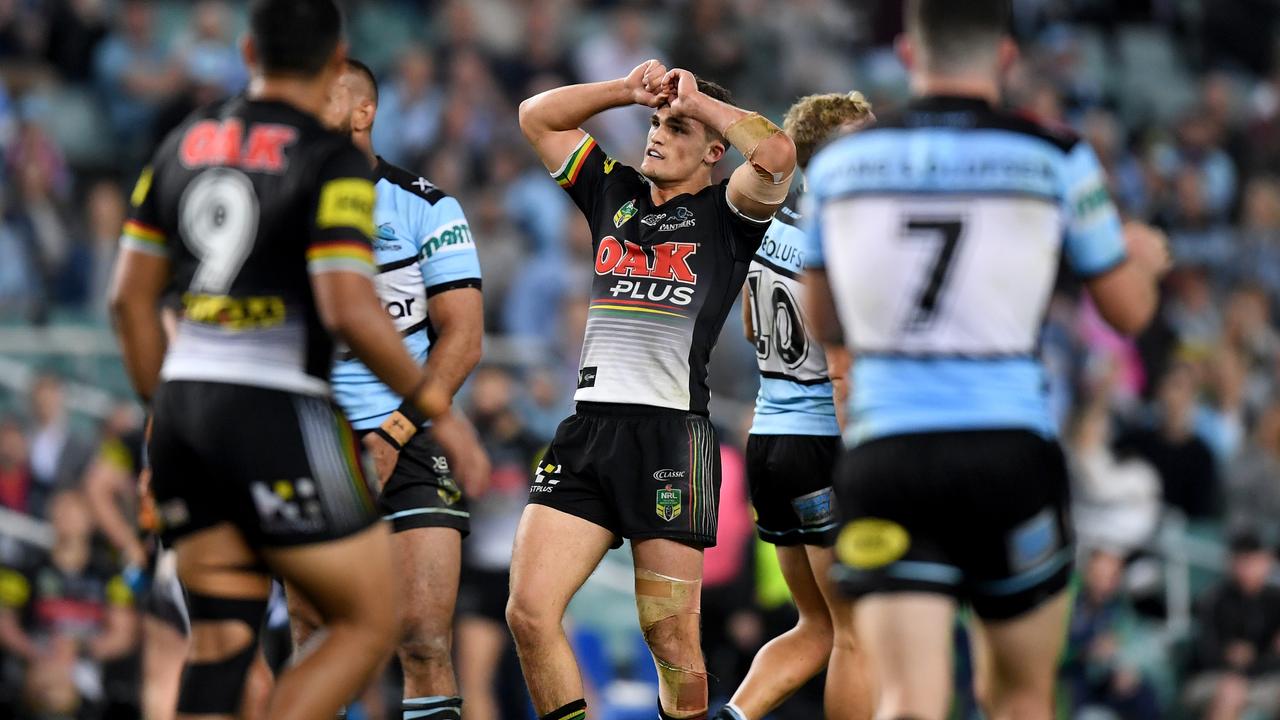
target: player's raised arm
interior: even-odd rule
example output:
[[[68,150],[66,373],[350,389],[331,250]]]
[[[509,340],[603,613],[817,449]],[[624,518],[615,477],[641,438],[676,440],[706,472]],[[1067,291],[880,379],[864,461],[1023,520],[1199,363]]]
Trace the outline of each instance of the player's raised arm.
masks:
[[[571,85],[549,90],[524,100],[519,106],[519,123],[523,133],[549,171],[555,172],[582,141],[585,134],[579,127],[596,114],[614,108],[636,104],[656,108],[668,100],[661,88],[667,69],[657,60],[649,60],[635,67],[625,78],[609,81]]]
[[[754,219],[769,220],[785,200],[796,165],[796,149],[794,143],[777,125],[760,115],[717,100],[698,91],[696,77],[687,70],[673,69],[664,77],[660,97],[668,96],[673,115],[690,117],[723,135],[748,160],[731,175],[727,192],[729,202],[742,213]]]

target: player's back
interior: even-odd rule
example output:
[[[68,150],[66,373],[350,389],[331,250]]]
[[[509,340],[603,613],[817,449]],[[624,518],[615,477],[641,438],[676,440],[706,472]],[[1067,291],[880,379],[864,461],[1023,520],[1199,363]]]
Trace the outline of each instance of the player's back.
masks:
[[[320,395],[327,394],[333,343],[319,322],[308,272],[348,268],[368,274],[372,266],[368,239],[373,198],[369,164],[346,137],[325,130],[316,119],[285,103],[236,98],[199,110],[165,140],[135,191],[133,217],[126,226],[126,240],[133,247],[169,256],[174,290],[181,296],[183,308],[177,336],[169,350],[162,373],[162,379],[225,382]]]
[[[955,429],[1024,428],[1050,435],[1055,430],[1045,401],[1043,375],[1036,357],[1039,332],[1064,248],[1077,274],[1097,275],[1114,267],[1125,258],[1118,217],[1106,193],[1098,162],[1085,142],[1000,111],[977,99],[925,98],[914,102],[901,116],[835,142],[814,159],[809,174],[814,229],[822,243],[812,265],[825,267],[848,343],[856,356],[851,434],[854,441],[892,434]]]

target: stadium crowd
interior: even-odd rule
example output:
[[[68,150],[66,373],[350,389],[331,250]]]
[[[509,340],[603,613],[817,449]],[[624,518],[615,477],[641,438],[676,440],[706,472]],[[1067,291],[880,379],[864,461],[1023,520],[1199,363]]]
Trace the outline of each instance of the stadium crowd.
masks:
[[[1158,322],[1134,342],[1111,333],[1068,280],[1055,293],[1042,337],[1049,387],[1071,456],[1080,563],[1060,707],[1071,717],[1280,717],[1280,591],[1273,566],[1280,527],[1280,5],[1259,0],[1020,0],[1014,3],[1023,58],[1008,84],[1013,106],[1087,136],[1109,173],[1111,192],[1125,216],[1155,223],[1169,234],[1177,265],[1165,283]],[[105,291],[132,180],[150,148],[195,106],[240,91],[247,77],[235,43],[243,22],[237,3],[120,0],[0,0],[0,329],[38,347],[0,347],[0,356],[31,362],[26,375],[5,364],[0,408],[0,717],[137,717],[140,686],[137,549],[104,526],[105,505],[121,501],[91,481],[108,468],[137,473],[126,443],[138,420],[119,371],[39,361],[43,328],[106,328]],[[638,2],[575,0],[367,1],[347,3],[352,54],[375,68],[383,89],[373,144],[382,155],[457,195],[468,216],[483,265],[488,355],[462,399],[494,461],[492,489],[474,502],[455,647],[469,718],[529,717],[503,618],[507,562],[533,464],[571,404],[590,273],[587,225],[519,138],[514,112],[520,100],[551,86],[619,77],[650,56],[710,77],[776,118],[795,97],[812,92],[859,89],[883,118],[906,98],[905,76],[891,51],[901,12],[893,0],[675,0]],[[793,621],[781,577],[754,536],[740,456],[756,385],[755,358],[732,319],[712,363],[713,419],[722,427],[724,472],[719,546],[708,553],[703,615],[713,698],[733,690],[759,644]],[[614,578],[606,564],[572,610],[575,645],[606,717],[651,716],[652,677],[630,608],[630,572]],[[630,108],[608,112],[592,133],[623,162],[638,163],[647,111]],[[66,384],[105,386],[118,393],[114,410],[91,413],[68,399]],[[811,692],[789,701],[778,717],[812,717],[821,701]],[[363,704],[368,717],[382,712],[376,691]],[[752,83],[767,66],[779,83]],[[974,705],[962,692],[957,718]]]

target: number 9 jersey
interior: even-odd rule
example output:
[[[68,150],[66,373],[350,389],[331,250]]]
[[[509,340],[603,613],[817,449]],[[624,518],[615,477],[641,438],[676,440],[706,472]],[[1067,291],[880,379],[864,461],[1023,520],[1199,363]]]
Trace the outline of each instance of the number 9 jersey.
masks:
[[[185,380],[229,383],[327,397],[334,344],[318,319],[309,275],[329,271],[352,271],[372,276],[374,268],[370,240],[375,197],[370,163],[346,137],[324,129],[317,120],[284,103],[233,99],[200,110],[166,138],[135,186],[122,240],[124,247],[170,259],[172,290],[183,301],[178,330],[169,348],[161,374],[162,380]]]
[[[799,227],[800,216],[796,209],[800,194],[793,190],[774,218],[751,264],[746,281],[750,317],[756,340],[755,348],[761,377],[751,435],[813,435],[832,436],[840,434],[833,402],[833,390],[822,345],[812,335],[804,315],[804,290],[802,278],[806,255],[812,252],[806,235]]]

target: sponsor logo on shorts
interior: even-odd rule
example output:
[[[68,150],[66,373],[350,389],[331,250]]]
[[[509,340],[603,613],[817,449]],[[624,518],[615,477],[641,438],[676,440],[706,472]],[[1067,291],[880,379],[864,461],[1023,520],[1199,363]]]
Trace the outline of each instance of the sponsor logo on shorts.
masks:
[[[561,470],[561,466],[549,463],[540,463],[535,474],[534,482],[530,487],[530,493],[544,493],[551,492],[561,481],[550,476],[558,475]]]
[[[656,514],[665,521],[670,522],[680,516],[682,511],[682,490],[667,485],[665,488],[657,490],[656,501]]]
[[[854,569],[869,570],[880,568],[891,564],[904,556],[910,546],[910,537],[907,531],[896,522],[879,518],[863,518],[847,523],[842,529],[836,542],[836,556],[842,563]]]
[[[264,530],[272,531],[307,532],[323,529],[323,514],[314,482],[308,477],[292,480],[256,481],[250,484],[251,495]]]
[[[791,504],[802,525],[807,526],[819,526],[829,524],[834,518],[833,497],[832,488],[828,487],[806,495],[792,499]]]
[[[613,223],[615,224],[615,228],[619,228],[633,217],[637,213],[637,209],[633,200],[628,200],[625,204],[618,209],[613,218]]]
[[[1061,542],[1052,509],[1046,508],[1034,516],[1013,529],[1010,533],[1008,539],[1009,564],[1012,571],[1019,573],[1033,569],[1051,558],[1060,547]]]
[[[653,472],[653,479],[660,481],[665,481],[677,479],[683,480],[686,476],[686,470],[663,469]]]
[[[161,525],[170,528],[180,527],[186,524],[190,518],[190,514],[187,504],[181,499],[175,498],[159,504],[157,508]]]

